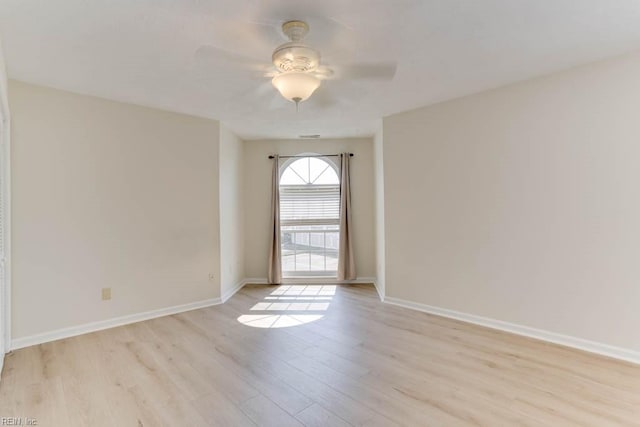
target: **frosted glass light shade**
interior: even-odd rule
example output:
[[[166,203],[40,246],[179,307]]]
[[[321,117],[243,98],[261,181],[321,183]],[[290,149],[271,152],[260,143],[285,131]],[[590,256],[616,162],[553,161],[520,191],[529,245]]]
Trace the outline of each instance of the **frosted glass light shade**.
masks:
[[[302,72],[287,72],[276,75],[272,80],[272,83],[276,89],[280,92],[283,97],[289,100],[297,103],[308,99],[319,86],[321,82],[318,78],[311,74]]]

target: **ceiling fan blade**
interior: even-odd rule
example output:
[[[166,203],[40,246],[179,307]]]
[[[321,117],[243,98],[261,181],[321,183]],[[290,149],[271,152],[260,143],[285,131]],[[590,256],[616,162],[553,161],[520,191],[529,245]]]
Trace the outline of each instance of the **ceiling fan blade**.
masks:
[[[214,65],[218,66],[222,65],[233,66],[240,66],[250,68],[258,68],[263,66],[259,60],[251,58],[210,45],[203,45],[198,48],[195,53],[195,62],[202,65]]]
[[[274,89],[273,95],[269,98],[269,102],[266,105],[266,109],[270,111],[275,111],[284,109],[288,108],[292,111],[295,111],[295,106],[292,102],[285,99]]]
[[[397,63],[393,62],[380,62],[376,63],[365,63],[342,65],[344,66],[329,67],[334,72],[326,78],[331,79],[365,79],[388,80],[392,80],[394,77],[397,70]]]
[[[303,14],[305,22],[309,24],[310,30],[305,39],[306,43],[319,49],[324,57],[333,57],[336,52],[342,55],[335,57],[341,59],[346,57],[350,57],[354,50],[354,41],[356,34],[352,28],[345,24],[338,18],[327,16],[322,12],[317,14]]]
[[[236,94],[231,98],[225,101],[241,100],[239,101],[249,101],[264,97],[270,93],[273,88],[270,82],[266,81],[254,86],[249,89]]]
[[[313,75],[319,79],[323,80],[332,79],[334,76],[334,71],[330,68],[326,66],[322,65],[319,65],[317,69],[312,72]]]
[[[221,46],[229,52],[241,52],[249,56],[261,56],[263,52],[267,52],[281,40],[278,28],[278,21],[259,19],[254,14],[243,11],[239,13],[221,11],[218,12],[200,15],[192,31],[194,40],[200,40],[203,45]]]
[[[246,56],[227,51],[210,45],[206,45],[198,48],[194,56],[193,69],[196,75],[205,80],[211,78],[212,75],[219,76],[223,75],[227,79],[235,80],[242,79],[261,80],[269,76],[275,70],[272,64],[262,62],[253,59]]]
[[[238,117],[242,117],[247,115],[274,109],[273,103],[276,96],[280,96],[269,81],[264,81],[244,91],[229,96],[224,99],[224,103],[227,107],[227,113],[232,114]]]
[[[330,108],[338,104],[338,101],[330,89],[330,88],[323,84],[313,93],[309,100],[304,101],[314,107],[317,107],[321,109],[325,109]]]

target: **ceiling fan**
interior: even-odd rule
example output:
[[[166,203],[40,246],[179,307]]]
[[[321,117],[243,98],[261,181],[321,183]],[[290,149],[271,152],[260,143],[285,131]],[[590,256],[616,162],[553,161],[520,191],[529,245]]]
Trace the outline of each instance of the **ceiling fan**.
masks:
[[[332,72],[327,68],[320,68],[320,55],[318,51],[307,45],[302,41],[310,29],[305,22],[295,20],[282,23],[282,32],[291,40],[279,46],[272,53],[272,61],[277,70],[272,79],[272,83],[278,90],[284,98],[295,102],[297,109],[299,102],[307,100],[321,84],[321,77],[330,76]]]
[[[396,62],[360,63],[347,63],[340,65],[330,66],[322,64],[320,52],[303,41],[309,30],[309,26],[306,22],[299,20],[288,20],[281,25],[282,33],[287,37],[288,41],[276,47],[271,56],[272,64],[268,65],[264,64],[259,65],[236,54],[211,46],[205,46],[199,49],[197,54],[213,57],[251,69],[263,70],[260,78],[271,77],[271,83],[284,98],[295,103],[297,111],[299,103],[309,99],[325,80],[379,79],[384,80],[392,80],[396,71]]]

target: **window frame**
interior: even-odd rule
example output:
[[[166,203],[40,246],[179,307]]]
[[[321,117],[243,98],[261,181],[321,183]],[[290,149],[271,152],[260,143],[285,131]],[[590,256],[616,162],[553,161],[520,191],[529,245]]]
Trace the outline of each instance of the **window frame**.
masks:
[[[336,269],[326,270],[327,260],[327,256],[326,239],[327,233],[337,233],[339,240],[340,226],[340,222],[339,217],[335,219],[299,220],[300,224],[292,225],[293,224],[284,225],[282,220],[280,221],[281,247],[283,251],[284,241],[284,232],[289,230],[283,230],[284,227],[306,226],[310,228],[297,231],[306,232],[310,235],[314,233],[324,233],[324,243],[322,252],[324,259],[325,270],[285,270],[284,263],[284,255],[282,258],[282,273],[284,278],[288,279],[317,277],[328,278],[333,278],[337,277],[337,264]],[[324,161],[328,166],[332,168],[336,175],[338,180],[338,184],[315,184],[315,185],[327,187],[337,185],[338,213],[340,209],[340,169],[339,164],[330,157],[315,153],[301,153],[286,159],[279,164],[279,182],[281,179],[285,171],[295,162],[303,159],[314,158]],[[327,226],[335,225],[336,230],[313,230],[312,227],[316,225]],[[280,182],[279,189],[282,197],[282,189],[283,185]],[[298,256],[294,252],[294,257]],[[310,251],[310,254],[314,251]]]

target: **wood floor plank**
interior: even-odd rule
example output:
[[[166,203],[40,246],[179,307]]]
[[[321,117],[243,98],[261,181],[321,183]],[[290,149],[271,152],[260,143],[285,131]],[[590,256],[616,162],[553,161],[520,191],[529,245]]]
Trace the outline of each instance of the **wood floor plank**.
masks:
[[[303,425],[298,421],[273,402],[262,395],[258,396],[248,400],[241,405],[242,410],[257,424],[262,426],[285,427],[302,427]]]
[[[216,390],[211,393],[201,396],[192,402],[193,406],[207,423],[207,425],[219,427],[237,426],[238,427],[252,427],[256,425],[235,403],[231,401],[221,392]]]
[[[69,426],[154,426],[158,425],[223,426],[285,425],[330,426],[600,426],[640,426],[640,366],[461,322],[380,303],[372,285],[333,286],[307,285],[263,286],[248,285],[224,305],[201,309],[18,350],[7,356],[0,386],[0,417],[25,416],[38,418],[38,425]]]
[[[316,403],[297,414],[296,418],[302,422],[306,427],[323,427],[327,426],[338,427],[348,427],[351,425],[345,421]]]
[[[383,415],[399,423],[406,423],[410,425],[432,425],[436,426],[455,425],[463,425],[461,421],[452,416],[438,406],[425,402],[429,411],[420,411],[411,399],[402,396],[398,397],[374,387],[368,387],[362,383],[342,375],[329,367],[307,359],[297,359],[289,362],[295,367],[311,375],[317,380],[326,384],[357,401],[364,402],[370,402]]]
[[[28,385],[22,389],[23,398],[24,405],[22,409],[16,408],[20,412],[14,416],[24,416],[38,421],[38,424],[45,425],[70,425],[70,420],[67,406],[65,402],[62,382],[60,378],[52,378],[33,383]]]

